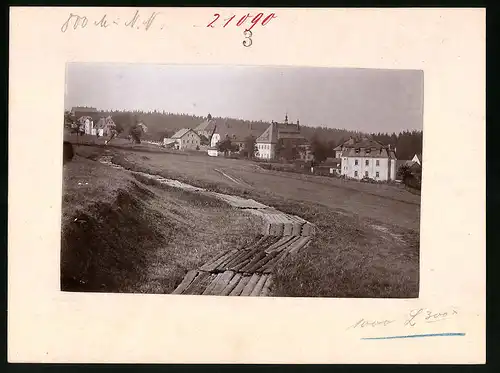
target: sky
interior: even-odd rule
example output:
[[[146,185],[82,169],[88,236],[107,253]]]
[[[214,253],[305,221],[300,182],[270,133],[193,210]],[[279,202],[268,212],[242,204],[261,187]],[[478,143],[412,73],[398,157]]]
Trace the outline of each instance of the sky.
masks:
[[[68,63],[66,71],[65,107],[68,111],[74,106],[89,106],[104,110],[154,110],[203,116],[228,117],[251,120],[282,121],[287,112],[290,121],[300,120],[301,125],[312,126],[321,126],[368,132],[399,132],[404,130],[423,129],[423,72],[418,70],[394,70],[335,68],[197,65],[109,64],[85,63]]]

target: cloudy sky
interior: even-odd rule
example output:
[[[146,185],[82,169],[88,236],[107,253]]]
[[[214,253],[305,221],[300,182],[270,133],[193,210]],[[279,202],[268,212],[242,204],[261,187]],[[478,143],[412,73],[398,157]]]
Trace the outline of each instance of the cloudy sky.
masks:
[[[300,120],[301,124],[311,126],[322,126],[372,132],[399,132],[406,129],[423,129],[423,72],[414,70],[390,70],[323,68],[228,66],[207,66],[124,64],[71,63],[67,65],[65,108],[69,109],[73,106],[91,106],[101,109],[129,109],[156,110],[205,116],[210,113],[214,116],[230,117],[254,120],[282,120],[286,111],[291,121]]]

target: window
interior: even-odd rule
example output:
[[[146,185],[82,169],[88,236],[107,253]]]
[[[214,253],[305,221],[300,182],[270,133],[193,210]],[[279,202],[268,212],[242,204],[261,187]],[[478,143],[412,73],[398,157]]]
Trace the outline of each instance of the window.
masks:
[[[368,177],[368,171],[365,171],[365,177]]]
[[[369,160],[366,160],[365,163],[366,166],[369,166]]]
[[[379,160],[376,160],[376,166],[377,166],[381,165],[379,164]]]
[[[359,176],[358,175],[358,171],[355,171],[354,174],[355,177]]]
[[[379,178],[379,173],[377,170],[376,174],[376,178]]]
[[[355,163],[355,165],[358,165],[358,160],[356,158]]]

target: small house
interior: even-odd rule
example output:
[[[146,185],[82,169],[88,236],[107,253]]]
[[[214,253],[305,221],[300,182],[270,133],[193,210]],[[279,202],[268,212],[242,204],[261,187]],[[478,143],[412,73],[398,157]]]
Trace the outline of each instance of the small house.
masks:
[[[175,140],[175,148],[179,150],[198,150],[201,143],[200,137],[193,129],[185,128],[176,132],[170,139]]]

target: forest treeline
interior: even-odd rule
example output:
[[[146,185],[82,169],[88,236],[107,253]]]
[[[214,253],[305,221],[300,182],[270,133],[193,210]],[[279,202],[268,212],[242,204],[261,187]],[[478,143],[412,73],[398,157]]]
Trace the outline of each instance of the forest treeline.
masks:
[[[311,127],[301,124],[301,134],[310,141],[320,142],[329,148],[335,147],[351,137],[359,138],[368,137],[396,149],[397,159],[410,159],[416,154],[422,153],[422,131],[414,130],[410,131],[406,130],[399,133],[369,133],[336,128],[320,127]],[[104,117],[110,115],[117,126],[118,132],[127,133],[138,121],[142,121],[149,130],[143,135],[144,139],[159,141],[171,136],[178,130],[184,128],[194,128],[204,121],[206,117],[160,111],[123,111],[115,110],[113,111],[99,111],[93,115]],[[230,128],[240,128],[242,132],[251,128],[255,130],[259,129],[263,132],[270,124],[270,122],[245,120],[236,118],[225,118],[213,116],[217,121],[229,124]]]

